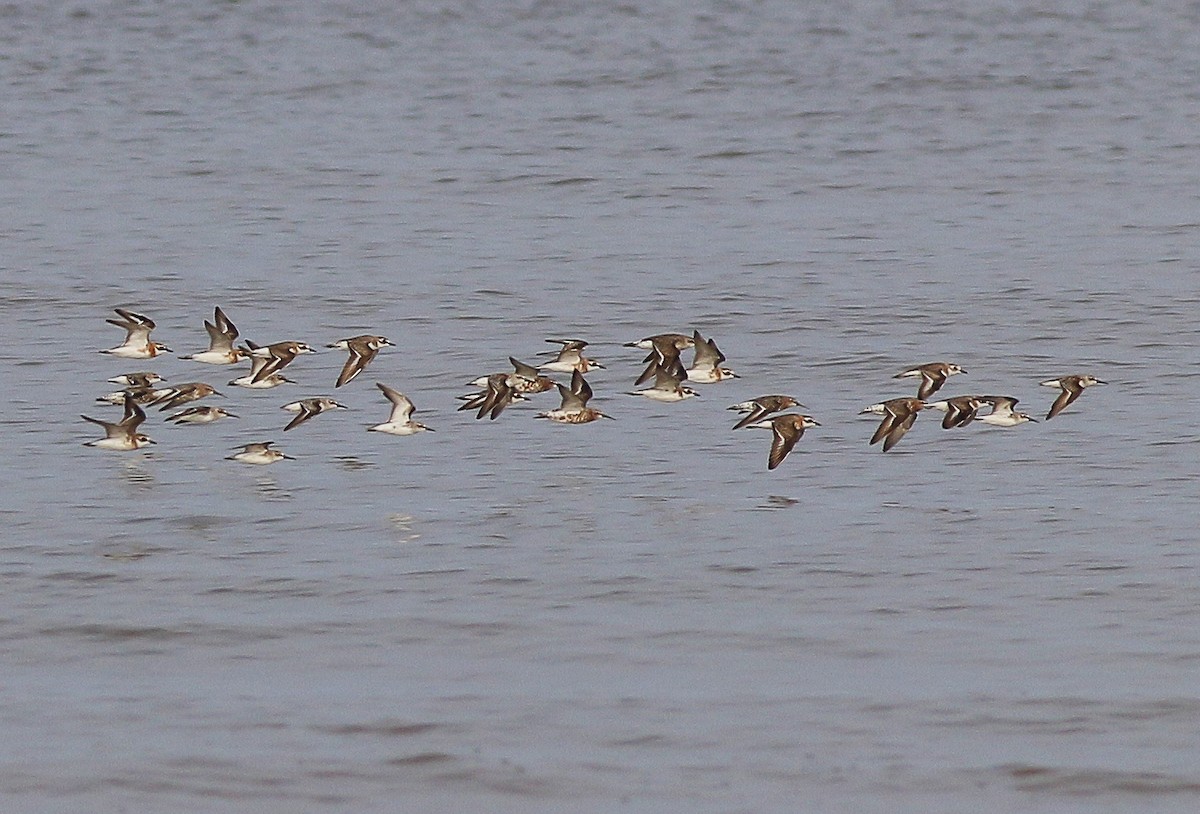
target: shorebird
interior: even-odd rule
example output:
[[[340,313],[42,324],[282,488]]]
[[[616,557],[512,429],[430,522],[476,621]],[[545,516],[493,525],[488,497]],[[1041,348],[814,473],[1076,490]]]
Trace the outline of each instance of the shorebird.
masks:
[[[248,351],[241,348],[235,348],[233,344],[239,334],[237,329],[218,306],[214,308],[214,323],[204,320],[204,326],[210,341],[208,350],[185,356],[181,358],[208,364],[221,365],[233,364],[248,356]]]
[[[254,465],[267,465],[284,459],[295,460],[292,456],[288,456],[281,451],[270,448],[274,442],[269,441],[246,444],[241,447],[241,451],[227,457],[226,459]]]
[[[157,389],[152,386],[132,386],[119,391],[113,392],[97,397],[96,402],[117,405],[123,405],[127,396],[132,397],[137,404],[144,406],[149,405],[169,394],[169,389]]]
[[[416,410],[411,400],[404,394],[378,381],[376,385],[391,404],[392,406],[388,420],[383,423],[369,427],[367,431],[375,431],[400,436],[410,435],[423,431],[433,431],[433,429],[411,419]]]
[[[178,407],[184,404],[204,398],[211,395],[224,396],[211,385],[201,382],[191,382],[163,389],[161,396],[148,403],[154,406],[159,406],[160,411],[164,411]]]
[[[490,415],[490,420],[495,420],[504,409],[515,400],[525,400],[509,383],[510,373],[497,373],[487,377],[486,382],[486,388],[480,393],[466,397],[464,404],[459,407],[459,411],[479,408],[475,419],[482,419],[484,415]]]
[[[520,393],[529,394],[544,392],[554,387],[556,383],[548,377],[539,375],[538,369],[515,358],[510,356],[509,360],[515,370],[509,377],[508,382],[510,386]]]
[[[748,414],[734,425],[732,429],[739,429],[761,420],[770,414],[794,407],[806,407],[793,397],[784,395],[764,395],[751,400],[733,405],[726,409]]]
[[[219,406],[194,406],[183,410],[167,417],[166,421],[178,424],[208,424],[225,417],[237,418],[238,416]]]
[[[561,398],[561,406],[556,409],[537,414],[535,418],[542,418],[559,423],[570,424],[579,424],[588,423],[601,418],[612,418],[595,409],[586,406],[594,392],[578,369],[573,372],[570,388],[561,384],[557,385]]]
[[[124,416],[119,422],[108,422],[86,416],[80,416],[85,420],[103,427],[106,433],[105,438],[86,442],[85,445],[109,450],[126,451],[139,449],[155,442],[145,435],[136,432],[146,417],[145,411],[131,397],[127,397],[124,402]]]
[[[949,376],[967,372],[955,364],[943,362],[934,362],[915,367],[896,374],[893,378],[920,377],[921,381],[918,391],[917,398],[922,400],[934,393],[943,385]]]
[[[805,429],[820,426],[811,416],[791,413],[777,416],[773,418],[747,425],[751,428],[771,429],[773,433],[773,440],[768,459],[768,470],[776,469],[792,449],[803,434]]]
[[[115,308],[114,311],[123,318],[119,320],[108,318],[107,322],[126,330],[126,337],[122,345],[99,352],[132,359],[152,359],[161,353],[172,351],[166,345],[149,340],[150,333],[156,325],[149,317],[121,308]]]
[[[972,395],[964,395],[942,400],[926,403],[925,408],[938,410],[946,414],[942,421],[942,429],[948,429],[965,426],[976,418],[978,409],[987,402],[984,397]]]
[[[268,360],[257,373],[252,375],[251,384],[258,384],[279,371],[293,361],[295,357],[302,354],[315,353],[313,349],[303,342],[291,341],[285,341],[259,347],[247,342],[252,357],[261,358]]]
[[[634,384],[639,385],[655,377],[659,370],[664,370],[681,380],[687,377],[686,371],[679,357],[680,351],[695,345],[695,339],[679,333],[664,333],[642,339],[636,342],[625,343],[624,347],[635,347],[650,350],[643,360],[648,365]]]
[[[720,366],[726,359],[725,355],[719,350],[714,340],[710,338],[705,340],[697,329],[693,337],[695,352],[692,366],[687,371],[687,378],[690,382],[703,383],[716,383],[728,378],[736,378],[737,374],[731,370]]]
[[[1085,374],[1083,375],[1070,375],[1042,382],[1041,386],[1061,388],[1061,392],[1052,405],[1047,415],[1046,421],[1056,416],[1076,400],[1088,386],[1107,384],[1091,375]]]
[[[333,342],[327,347],[349,351],[349,357],[339,375],[335,387],[340,387],[350,382],[373,360],[380,349],[386,346],[395,346],[386,337],[374,335],[362,335]]]
[[[862,412],[877,412],[874,408],[879,407],[884,417],[870,441],[871,445],[883,441],[883,451],[887,452],[897,444],[914,423],[918,414],[925,406],[924,402],[918,399],[906,398],[896,398],[868,408]]]
[[[1026,413],[1014,411],[1019,399],[1007,396],[985,396],[980,398],[993,406],[993,411],[989,414],[977,417],[979,421],[995,426],[1010,427],[1027,422],[1038,422]]]
[[[135,372],[121,375],[108,379],[108,382],[127,386],[128,387],[150,387],[157,383],[167,381],[163,376],[153,372]]]
[[[555,359],[539,366],[539,370],[545,371],[570,373],[574,371],[586,373],[593,369],[605,369],[604,365],[593,359],[589,359],[583,355],[583,351],[589,343],[579,339],[545,339],[549,343],[562,345],[562,349],[558,351]]]
[[[269,389],[285,383],[295,383],[278,372],[263,374],[263,370],[274,362],[273,358],[269,356],[250,356],[251,368],[248,374],[229,381],[229,385],[252,389]],[[246,342],[246,353],[249,354],[260,347],[251,342]]]
[[[698,395],[695,390],[682,384],[682,379],[664,370],[658,370],[655,375],[655,383],[652,387],[638,391],[628,391],[630,395],[642,396],[656,401],[667,402],[676,402]]]
[[[317,397],[300,400],[283,405],[281,409],[299,414],[283,428],[286,432],[316,416],[328,411],[348,408],[330,397]]]

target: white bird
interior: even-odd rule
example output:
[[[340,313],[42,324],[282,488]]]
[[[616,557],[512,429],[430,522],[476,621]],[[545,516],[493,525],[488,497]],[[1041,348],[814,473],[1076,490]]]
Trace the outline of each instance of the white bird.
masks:
[[[106,322],[126,329],[126,337],[122,345],[99,352],[124,358],[137,359],[146,359],[153,358],[162,353],[172,351],[168,346],[149,340],[150,333],[156,325],[149,317],[121,308],[116,308],[113,310],[123,318],[119,320],[108,318]]]
[[[416,410],[414,404],[406,395],[378,381],[376,385],[392,405],[391,412],[387,421],[377,425],[369,427],[368,431],[380,432],[400,436],[405,436],[424,431],[434,431],[425,425],[411,419]]]
[[[104,428],[106,434],[105,438],[87,442],[84,445],[110,450],[125,451],[135,450],[155,443],[152,439],[136,431],[147,416],[132,396],[126,396],[124,403],[124,415],[120,422],[107,422],[86,416],[81,417]]]
[[[273,441],[268,441],[247,444],[242,447],[241,451],[227,457],[226,459],[254,465],[267,465],[284,459],[295,460],[292,456],[288,456],[281,451],[271,448]]]

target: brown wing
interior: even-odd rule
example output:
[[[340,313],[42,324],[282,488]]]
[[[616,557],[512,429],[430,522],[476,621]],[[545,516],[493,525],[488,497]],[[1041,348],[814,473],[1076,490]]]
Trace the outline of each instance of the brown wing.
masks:
[[[334,387],[340,387],[352,381],[374,358],[378,350],[366,344],[353,341],[348,343],[349,357],[342,369]]]
[[[318,413],[306,404],[302,403],[298,415],[293,418],[284,428],[285,432],[303,423]]]
[[[780,422],[775,422],[773,430],[773,441],[768,460],[768,469],[773,470],[784,460],[794,447],[803,432],[803,428]]]
[[[1051,419],[1056,416],[1077,399],[1082,392],[1081,388],[1071,386],[1072,383],[1062,383],[1063,389],[1053,403],[1047,415],[1046,420]]]
[[[887,411],[877,429],[870,440],[869,444],[872,445],[878,443],[890,434],[897,425],[898,419],[895,413]]]
[[[923,400],[940,389],[946,380],[946,375],[938,371],[922,371],[921,384],[919,389],[917,398]]]

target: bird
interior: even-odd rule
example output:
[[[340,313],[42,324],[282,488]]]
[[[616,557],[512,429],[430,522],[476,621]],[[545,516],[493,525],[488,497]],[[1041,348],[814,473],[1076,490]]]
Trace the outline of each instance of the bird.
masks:
[[[917,398],[923,400],[941,388],[949,376],[967,372],[956,364],[941,362],[932,362],[908,369],[897,374],[892,378],[920,377],[921,381],[918,391]]]
[[[270,373],[260,376],[266,367],[274,362],[273,357],[267,356],[250,356],[251,368],[248,374],[229,381],[229,385],[252,389],[269,389],[285,383],[294,383],[294,381],[277,372]],[[251,342],[245,342],[247,354],[260,347]]]
[[[1095,385],[1102,385],[1108,383],[1088,374],[1081,375],[1070,375],[1041,382],[1041,386],[1061,388],[1061,392],[1053,403],[1045,419],[1051,419],[1060,413],[1077,399],[1086,388]]]
[[[106,380],[111,383],[123,385],[130,387],[149,387],[157,383],[166,381],[167,380],[156,372],[138,372],[123,374]]]
[[[925,403],[926,409],[935,409],[945,413],[942,423],[943,429],[948,429],[965,426],[975,419],[978,409],[987,402],[983,397],[972,395],[964,395],[938,401]]]
[[[695,345],[695,339],[679,333],[664,333],[642,339],[636,342],[625,343],[625,347],[635,347],[650,350],[643,360],[648,365],[634,382],[635,386],[650,380],[662,369],[680,379],[686,378],[686,371],[679,357],[681,351]]]
[[[294,428],[314,417],[328,411],[348,408],[330,397],[316,397],[303,399],[283,405],[281,409],[299,414],[284,427],[285,432]]]
[[[133,386],[97,397],[96,402],[117,405],[123,405],[127,396],[131,396],[137,404],[145,406],[151,404],[169,393],[165,388],[160,389],[149,386]]]
[[[771,429],[773,433],[773,440],[768,457],[768,470],[775,470],[794,447],[796,443],[803,434],[805,429],[820,426],[811,416],[793,413],[787,413],[766,420],[746,425],[751,428]]]
[[[509,383],[510,373],[496,373],[487,377],[485,389],[480,393],[467,397],[463,405],[458,408],[459,411],[474,409],[478,409],[476,420],[481,419],[488,414],[491,420],[495,420],[508,405],[517,400],[524,400],[523,396]]]
[[[561,398],[561,404],[559,408],[537,414],[534,418],[543,418],[557,423],[570,424],[578,424],[589,423],[601,418],[612,418],[597,410],[586,405],[594,393],[580,371],[577,369],[573,372],[570,387],[561,384],[557,385]]]
[[[395,345],[385,337],[374,335],[361,335],[332,343],[327,347],[349,351],[349,357],[341,371],[334,387],[339,388],[353,380],[371,362],[382,347]]]
[[[205,320],[204,327],[209,336],[209,348],[204,351],[184,356],[180,358],[209,364],[220,365],[234,364],[250,354],[246,349],[233,347],[239,334],[238,330],[217,305],[214,309],[214,321],[211,323]]]
[[[726,409],[747,414],[731,428],[735,430],[746,427],[751,424],[760,421],[770,414],[794,407],[806,407],[792,396],[780,395],[764,395],[745,402],[732,405]]]
[[[714,340],[710,338],[705,340],[697,329],[693,337],[695,353],[692,366],[687,371],[687,380],[698,383],[712,383],[719,382],[725,379],[738,377],[734,371],[719,365],[726,360],[725,355],[719,350]]]
[[[993,426],[1010,427],[1027,422],[1038,422],[1026,413],[1014,411],[1019,400],[1009,396],[982,396],[981,400],[992,405],[993,411],[987,415],[979,416],[978,420]]]
[[[267,465],[284,459],[291,460],[295,459],[279,450],[271,448],[274,442],[269,441],[246,444],[241,447],[241,451],[227,457],[226,459],[254,465]]]
[[[530,394],[544,392],[554,387],[557,383],[548,377],[539,375],[538,369],[515,358],[510,356],[509,361],[515,371],[510,375],[507,383],[519,393]]]
[[[887,452],[897,444],[914,423],[918,414],[926,406],[920,399],[904,398],[896,398],[868,408],[862,412],[876,412],[875,407],[882,408],[883,419],[870,441],[871,446],[883,440],[883,451]]]
[[[291,341],[285,341],[263,346],[257,346],[247,343],[252,357],[263,358],[268,360],[257,373],[251,375],[251,384],[258,384],[279,371],[294,360],[296,356],[315,352],[312,348],[303,342]]]
[[[589,343],[580,339],[545,339],[547,343],[561,344],[562,348],[557,353],[555,359],[539,366],[539,370],[545,371],[569,373],[577,370],[582,373],[587,373],[593,369],[605,369],[604,365],[593,359],[588,358],[583,355],[583,351]]]
[[[163,344],[150,340],[150,334],[156,324],[148,317],[122,308],[113,308],[122,319],[118,320],[110,318],[105,321],[126,330],[126,338],[122,344],[113,348],[99,351],[103,353],[133,359],[147,359],[154,358],[162,353],[171,352],[170,348]]]
[[[219,406],[194,406],[183,410],[167,417],[167,421],[178,425],[187,424],[208,424],[225,417],[238,418],[238,416]]]
[[[655,383],[652,387],[638,391],[629,391],[629,395],[643,396],[656,401],[669,402],[675,402],[699,395],[695,390],[682,384],[682,379],[664,369],[659,369],[655,375]]]
[[[158,406],[161,412],[175,408],[187,403],[201,399],[211,395],[224,396],[211,385],[201,382],[191,382],[163,389],[161,395],[148,404],[152,406]]]
[[[124,416],[119,422],[108,422],[82,415],[83,419],[103,427],[106,433],[105,438],[86,442],[85,445],[109,450],[124,451],[136,450],[155,443],[152,439],[137,431],[139,426],[144,422],[146,415],[144,411],[131,396],[126,396],[124,403]]]
[[[380,432],[400,436],[410,435],[423,431],[434,431],[429,427],[411,419],[416,410],[411,400],[404,394],[378,381],[376,385],[391,404],[391,412],[386,422],[369,427],[368,431]]]

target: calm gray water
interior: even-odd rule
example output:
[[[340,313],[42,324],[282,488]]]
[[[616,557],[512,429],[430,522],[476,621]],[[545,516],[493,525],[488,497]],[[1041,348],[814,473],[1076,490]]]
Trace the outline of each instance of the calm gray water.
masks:
[[[625,811],[730,812],[1195,811],[1200,804],[1200,570],[1195,340],[1200,304],[1200,7],[1098,1],[1084,11],[1048,12],[1037,2],[152,3],[114,3],[15,3],[0,7],[0,287],[0,355],[6,388],[0,480],[0,806],[5,812]],[[118,304],[150,314],[177,355],[204,347],[203,321],[219,303],[251,340],[328,342],[370,330],[398,342],[337,396],[351,407],[281,435],[283,401],[331,392],[343,353],[301,357],[288,371],[299,383],[264,393],[225,388],[240,420],[186,429],[148,420],[154,451],[120,454],[85,448],[107,377],[150,366],[175,381],[225,382],[237,373],[175,358],[132,363],[94,353],[122,338],[105,320]],[[910,364],[946,358],[968,369],[943,392],[1009,392],[1041,416],[1055,395],[1038,381],[1077,371],[1107,379],[1051,423],[945,432],[927,417],[887,456],[866,445],[875,424],[857,410],[911,389],[890,376]],[[463,382],[544,350],[546,336],[586,336],[609,369],[590,376],[598,406],[619,420],[566,428],[532,420],[554,397],[478,422],[454,410]],[[620,343],[693,326],[716,338],[741,377],[674,406],[626,396],[642,356]],[[774,391],[797,394],[820,423],[776,472],[766,472],[767,432],[731,432],[730,403]],[[398,439],[363,431],[386,416],[376,379],[409,393],[437,433]],[[236,445],[271,437],[299,460],[259,469],[223,460]]]

